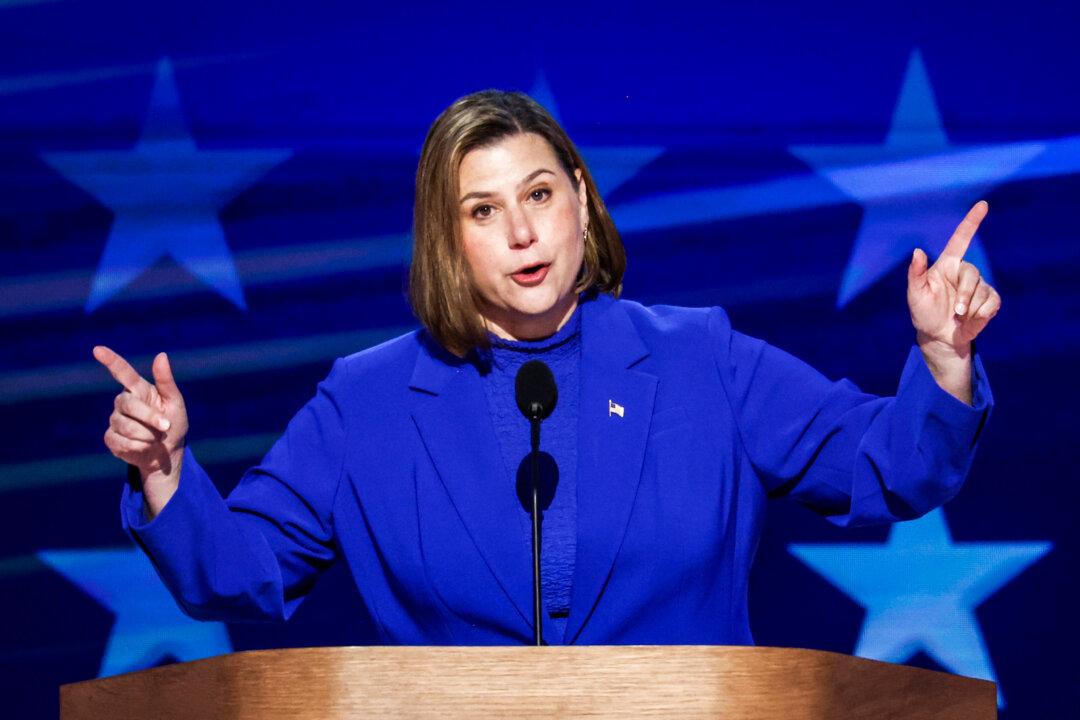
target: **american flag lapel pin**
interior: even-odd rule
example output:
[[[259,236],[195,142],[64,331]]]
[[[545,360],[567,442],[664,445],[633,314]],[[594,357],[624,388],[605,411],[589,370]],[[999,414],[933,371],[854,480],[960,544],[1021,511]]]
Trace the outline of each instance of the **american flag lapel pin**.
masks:
[[[624,417],[624,407],[621,405],[609,399],[609,417],[616,415],[620,417]]]

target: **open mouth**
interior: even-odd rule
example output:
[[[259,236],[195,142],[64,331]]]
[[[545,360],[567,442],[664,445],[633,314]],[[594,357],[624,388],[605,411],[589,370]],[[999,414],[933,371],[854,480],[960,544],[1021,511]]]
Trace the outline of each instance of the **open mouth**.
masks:
[[[534,265],[523,267],[510,276],[519,284],[524,285],[535,285],[542,282],[547,273],[550,263],[540,263]]]

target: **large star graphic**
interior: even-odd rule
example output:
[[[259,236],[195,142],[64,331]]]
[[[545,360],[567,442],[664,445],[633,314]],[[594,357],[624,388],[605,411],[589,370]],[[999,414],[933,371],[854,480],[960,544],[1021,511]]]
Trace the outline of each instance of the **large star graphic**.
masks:
[[[837,306],[841,308],[884,276],[897,265],[910,259],[915,247],[922,247],[933,257],[940,253],[956,225],[973,203],[983,197],[990,188],[1017,174],[1021,167],[1043,150],[1035,145],[1004,144],[972,147],[969,152],[961,152],[947,139],[921,54],[916,49],[911,56],[887,137],[883,145],[791,146],[789,150],[865,209],[838,296]],[[979,267],[984,277],[992,281],[991,269],[986,255],[976,236],[965,259]]]
[[[601,195],[606,196],[638,174],[642,168],[660,156],[665,151],[663,146],[643,146],[631,145],[609,146],[592,146],[582,145],[579,149],[586,162]],[[562,124],[557,102],[544,73],[540,71],[529,94],[535,100],[545,107],[558,122]]]
[[[917,520],[895,524],[885,544],[792,544],[788,550],[867,610],[854,655],[890,662],[905,662],[922,650],[943,667],[961,675],[996,681],[988,650],[974,611],[978,605],[1053,548],[1050,542],[953,542],[943,510],[938,509]],[[999,705],[1003,705],[1003,696],[999,688]]]
[[[240,309],[247,309],[241,284],[217,214],[224,205],[291,154],[291,150],[204,150],[197,148],[185,122],[171,63],[165,58],[159,64],[141,137],[133,149],[122,151],[62,152],[43,154],[44,161],[112,210],[115,217],[84,308],[90,313],[116,295],[162,257],[170,257]]]
[[[195,621],[182,613],[144,554],[138,548],[104,548],[96,549],[38,551],[38,557],[116,615],[116,619],[107,642],[98,677],[104,677],[155,666],[165,659],[188,661],[232,652],[232,645],[224,623]]]

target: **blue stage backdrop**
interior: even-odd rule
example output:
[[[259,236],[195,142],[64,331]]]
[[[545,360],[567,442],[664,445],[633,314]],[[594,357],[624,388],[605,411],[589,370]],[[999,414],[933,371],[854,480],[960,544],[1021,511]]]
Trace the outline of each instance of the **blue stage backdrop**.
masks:
[[[427,125],[456,96],[487,87],[528,90],[557,116],[583,150],[623,234],[630,261],[624,296],[649,303],[725,306],[737,328],[787,349],[834,378],[847,376],[868,391],[892,395],[913,334],[905,303],[906,264],[916,246],[935,256],[970,204],[985,197],[991,210],[969,254],[1003,295],[1003,309],[979,343],[998,403],[967,484],[955,500],[919,520],[893,527],[840,530],[792,503],[773,502],[752,582],[752,624],[758,643],[826,649],[997,680],[1002,718],[1066,718],[1080,715],[1078,664],[1076,438],[1080,351],[1080,95],[1079,12],[1073,3],[736,3],[581,6],[573,3],[409,4],[0,0],[0,398],[3,426],[0,472],[0,717],[56,717],[58,684],[242,649],[372,642],[369,620],[343,568],[332,569],[291,623],[283,625],[197,623],[183,616],[120,528],[117,504],[125,470],[101,445],[116,386],[89,354],[99,342],[125,353],[145,373],[154,352],[168,350],[191,413],[193,449],[225,491],[261,456],[335,359],[416,327],[403,295],[415,165]]]

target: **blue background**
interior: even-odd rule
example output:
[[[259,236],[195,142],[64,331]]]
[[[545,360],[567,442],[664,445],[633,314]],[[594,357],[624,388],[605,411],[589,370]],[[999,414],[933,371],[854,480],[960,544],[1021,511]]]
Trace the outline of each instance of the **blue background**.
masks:
[[[0,0],[0,416],[3,420],[0,496],[0,675],[4,717],[56,717],[58,684],[219,652],[286,645],[364,644],[371,638],[367,618],[343,568],[333,568],[290,624],[198,626],[182,619],[121,531],[116,507],[125,471],[100,443],[116,388],[89,354],[93,344],[108,344],[147,370],[154,352],[168,350],[191,414],[193,448],[225,491],[269,445],[338,357],[414,327],[403,293],[415,165],[426,128],[442,108],[462,94],[487,87],[526,90],[548,105],[582,149],[624,234],[629,260],[624,296],[644,302],[726,306],[737,328],[796,354],[833,378],[847,376],[868,391],[891,395],[913,336],[904,298],[906,261],[915,245],[936,255],[970,203],[985,197],[991,208],[970,255],[1002,292],[1004,309],[978,341],[998,403],[966,487],[944,510],[901,528],[838,530],[792,503],[773,502],[751,585],[752,624],[758,643],[853,652],[998,680],[1003,718],[1076,717],[1079,705],[1074,461],[1080,309],[1077,198],[1080,187],[1080,55],[1074,47],[1080,11],[1065,3],[827,3],[591,5],[541,3],[367,7],[357,3],[161,3]]]

